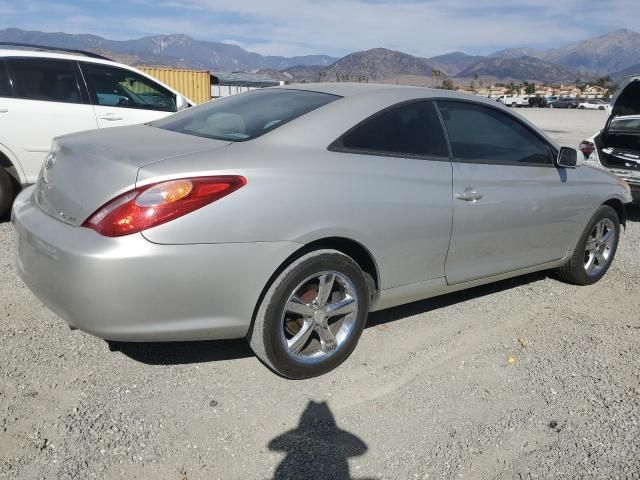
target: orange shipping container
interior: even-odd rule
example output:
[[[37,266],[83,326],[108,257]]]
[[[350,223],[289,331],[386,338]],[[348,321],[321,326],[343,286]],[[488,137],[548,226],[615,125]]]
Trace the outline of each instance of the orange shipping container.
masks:
[[[142,71],[156,78],[188,98],[198,104],[208,102],[211,98],[210,71],[201,71],[169,68],[163,67],[137,67]]]

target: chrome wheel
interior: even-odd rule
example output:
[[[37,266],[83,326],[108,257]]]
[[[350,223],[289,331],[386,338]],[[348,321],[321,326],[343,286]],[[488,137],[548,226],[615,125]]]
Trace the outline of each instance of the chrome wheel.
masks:
[[[613,250],[615,246],[617,232],[613,221],[608,218],[604,218],[595,225],[587,238],[584,256],[584,267],[587,274],[594,277],[599,275],[609,264],[612,259]]]
[[[318,273],[306,279],[296,287],[287,300],[281,320],[281,336],[286,352],[297,361],[305,363],[315,363],[323,361],[331,356],[345,344],[355,330],[359,304],[356,288],[349,278],[335,270]]]

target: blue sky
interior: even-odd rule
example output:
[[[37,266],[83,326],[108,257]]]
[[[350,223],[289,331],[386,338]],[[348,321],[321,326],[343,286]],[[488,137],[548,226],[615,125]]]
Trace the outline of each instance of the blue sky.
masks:
[[[421,56],[431,56],[458,50],[474,54],[485,54],[497,49],[516,46],[545,47],[562,45],[620,28],[640,29],[638,19],[640,8],[639,0],[611,0],[607,1],[579,0],[476,0],[398,0],[142,0],[116,1],[106,0],[0,0],[0,28],[13,27],[36,30],[94,34],[114,39],[127,39],[156,34],[185,33],[198,39],[229,42],[259,53],[285,56],[320,53],[338,56],[355,51],[382,46]]]

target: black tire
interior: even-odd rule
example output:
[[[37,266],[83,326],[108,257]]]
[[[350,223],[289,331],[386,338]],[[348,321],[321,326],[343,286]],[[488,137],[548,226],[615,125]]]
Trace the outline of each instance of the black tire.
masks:
[[[611,206],[602,205],[595,213],[587,225],[579,240],[575,250],[571,258],[566,264],[555,271],[557,276],[561,279],[567,282],[578,285],[590,285],[595,283],[601,279],[608,270],[615,257],[620,236],[620,221],[617,213]],[[615,238],[610,250],[610,254],[605,266],[596,274],[589,275],[585,268],[585,263],[587,243],[596,225],[604,219],[609,219],[613,223],[615,231]]]
[[[11,178],[4,168],[0,167],[0,220],[1,220],[8,216],[14,197],[14,191],[12,182]]]
[[[295,260],[276,277],[268,288],[258,310],[248,339],[251,347],[259,359],[277,374],[290,379],[304,379],[318,376],[333,370],[349,357],[358,342],[364,327],[368,313],[370,296],[365,275],[354,260],[338,251],[324,249],[310,252]],[[358,310],[353,316],[354,320],[349,334],[338,347],[325,358],[311,363],[300,361],[293,356],[285,346],[283,331],[283,321],[286,304],[293,293],[297,292],[296,288],[308,278],[326,271],[333,271],[345,276],[351,283],[357,294]],[[315,331],[309,338],[311,342],[317,341]]]

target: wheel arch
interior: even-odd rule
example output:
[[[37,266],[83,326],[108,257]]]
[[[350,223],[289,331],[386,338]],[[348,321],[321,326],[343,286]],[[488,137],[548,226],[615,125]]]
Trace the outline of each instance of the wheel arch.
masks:
[[[625,204],[621,200],[617,198],[610,198],[601,205],[609,206],[615,210],[618,215],[621,224],[626,228],[627,215],[626,208]]]
[[[370,305],[373,305],[378,299],[381,288],[381,282],[378,264],[370,251],[361,243],[346,237],[335,236],[321,238],[305,244],[282,262],[275,272],[271,275],[260,294],[253,311],[250,327],[247,334],[247,338],[251,338],[256,316],[262,302],[270,286],[275,280],[292,262],[306,254],[313,251],[323,249],[332,249],[347,255],[355,261],[365,274],[370,291]]]
[[[0,142],[0,167],[4,168],[7,172],[14,182],[14,187],[17,187],[16,193],[20,188],[25,183],[23,177],[23,173],[18,163],[15,159],[12,153],[8,150]]]

